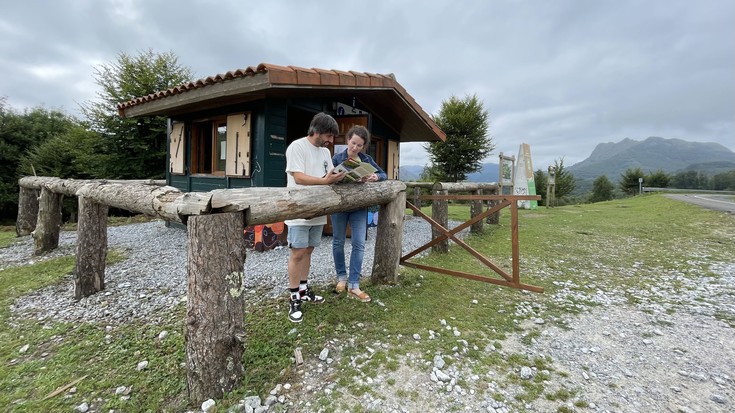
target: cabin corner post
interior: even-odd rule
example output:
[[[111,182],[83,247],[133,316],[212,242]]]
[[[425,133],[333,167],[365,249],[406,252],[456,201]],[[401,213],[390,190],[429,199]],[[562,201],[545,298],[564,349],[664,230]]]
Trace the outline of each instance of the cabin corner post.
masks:
[[[402,243],[406,201],[406,191],[400,191],[394,200],[380,207],[377,231],[376,236],[373,267],[371,278],[372,282],[379,284],[395,283],[398,279],[399,265],[400,258],[402,254]]]
[[[244,214],[240,212],[206,215],[191,215],[187,221],[188,249],[187,284],[187,307],[185,323],[185,338],[188,394],[191,402],[200,403],[209,398],[219,398],[240,385],[244,374],[242,359],[244,351],[244,267],[246,250],[244,234]]]

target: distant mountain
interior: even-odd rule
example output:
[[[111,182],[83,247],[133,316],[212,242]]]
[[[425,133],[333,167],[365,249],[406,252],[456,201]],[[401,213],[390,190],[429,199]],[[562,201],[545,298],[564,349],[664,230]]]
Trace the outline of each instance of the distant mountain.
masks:
[[[418,165],[404,165],[399,167],[399,179],[405,182],[412,181],[416,181],[420,178],[422,171],[423,173],[424,166]]]
[[[467,181],[472,182],[497,182],[499,175],[499,165],[496,163],[485,163],[480,171],[468,175]],[[419,179],[422,172],[423,172],[424,166],[416,165],[404,165],[400,167],[399,174],[400,180],[405,182],[410,181],[415,181]]]
[[[637,141],[626,138],[617,143],[599,143],[590,156],[583,161],[567,167],[578,181],[593,180],[602,175],[606,175],[612,182],[617,182],[620,177],[628,168],[639,168],[645,173],[654,172],[661,170],[670,174],[692,169],[712,174],[735,169],[735,153],[722,145],[717,143],[690,142],[679,139],[666,139],[659,137],[650,137],[643,141]]]

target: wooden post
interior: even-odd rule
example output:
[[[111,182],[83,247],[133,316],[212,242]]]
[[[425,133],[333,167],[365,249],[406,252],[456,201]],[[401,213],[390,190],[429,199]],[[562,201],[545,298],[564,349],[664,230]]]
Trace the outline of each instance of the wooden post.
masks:
[[[43,186],[39,200],[39,207],[36,227],[32,234],[35,244],[34,254],[39,255],[57,248],[59,243],[59,235],[62,218],[62,203],[63,195],[55,193]]]
[[[483,213],[483,204],[482,200],[471,200],[470,214],[471,218],[473,218]],[[483,233],[483,220],[481,219],[476,222],[477,223],[472,224],[470,229],[471,233]],[[478,189],[474,191],[474,195],[480,196],[484,193],[482,189]]]
[[[497,211],[499,212],[489,215],[486,219],[486,223],[493,225],[497,225],[499,224],[500,216],[500,211]],[[500,203],[500,201],[488,201],[488,209],[490,209]],[[498,189],[491,191],[491,195],[497,195],[502,193],[502,191]]]
[[[378,225],[376,236],[374,258],[371,280],[372,282],[381,284],[397,282],[399,266],[399,261],[402,254],[402,247],[403,225],[405,213],[406,197],[406,192],[399,192],[394,200],[380,207]]]
[[[85,197],[78,197],[79,220],[78,221],[75,275],[75,285],[74,296],[76,300],[87,297],[105,289],[104,277],[107,251],[107,224],[108,206],[97,203]]]
[[[445,228],[448,229],[448,200],[445,199],[441,200],[432,200],[432,219]],[[448,240],[444,239],[432,247],[432,251],[442,253],[448,253]],[[432,240],[443,235],[439,231],[432,227]],[[434,190],[434,195],[448,195],[448,190]]]
[[[39,205],[38,196],[39,198],[39,193],[37,189],[22,187],[21,185],[19,193],[18,215],[16,223],[16,232],[17,236],[23,236],[31,234],[35,229],[37,218]]]
[[[414,189],[413,204],[419,209],[421,209],[421,200],[420,198],[422,190],[420,187],[416,186]],[[413,213],[414,216],[418,216],[418,215],[415,210]]]
[[[244,335],[244,300],[243,271],[245,259],[244,213],[222,213],[213,215],[193,216],[189,217],[187,225],[188,238],[187,311],[185,327],[185,338],[187,369],[187,379],[189,398],[192,403],[198,404],[209,398],[219,398],[241,384],[244,371],[242,363]]]

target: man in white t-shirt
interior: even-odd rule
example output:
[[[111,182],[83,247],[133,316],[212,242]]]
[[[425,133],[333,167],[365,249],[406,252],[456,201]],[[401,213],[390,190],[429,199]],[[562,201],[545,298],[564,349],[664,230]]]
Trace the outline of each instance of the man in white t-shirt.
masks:
[[[339,181],[344,177],[344,173],[331,173],[333,167],[331,154],[327,147],[334,142],[334,137],[338,135],[338,125],[334,118],[324,113],[319,113],[314,116],[309,127],[308,136],[296,140],[289,145],[286,151],[287,188],[310,185],[328,185]],[[290,296],[289,301],[289,320],[297,323],[303,320],[301,305],[303,301],[323,303],[324,297],[314,294],[307,282],[313,249],[320,244],[322,231],[327,219],[325,215],[309,219],[297,219],[284,221],[288,227],[288,241],[290,252],[288,272]]]

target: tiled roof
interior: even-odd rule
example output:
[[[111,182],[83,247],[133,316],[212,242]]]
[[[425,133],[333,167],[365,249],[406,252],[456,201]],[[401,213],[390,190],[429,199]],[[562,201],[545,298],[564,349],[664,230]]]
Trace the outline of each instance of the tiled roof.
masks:
[[[190,91],[205,88],[232,80],[265,76],[270,87],[287,85],[288,86],[334,88],[347,88],[351,89],[372,88],[394,89],[438,137],[444,140],[445,135],[430,117],[404,88],[398,83],[393,74],[379,74],[351,71],[329,70],[317,68],[304,68],[296,66],[282,66],[266,63],[262,63],[255,67],[248,67],[204,78],[118,104],[117,108],[122,116],[127,109],[173,96],[180,95]]]

